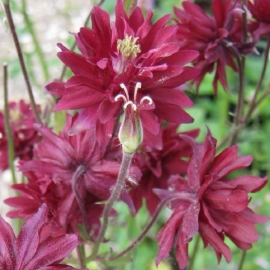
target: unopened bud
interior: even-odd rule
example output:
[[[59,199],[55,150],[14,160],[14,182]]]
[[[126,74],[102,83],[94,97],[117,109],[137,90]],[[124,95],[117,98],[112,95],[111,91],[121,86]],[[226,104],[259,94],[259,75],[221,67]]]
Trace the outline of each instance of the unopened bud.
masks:
[[[118,135],[120,142],[121,142],[123,151],[127,153],[131,153],[135,152],[138,147],[141,143],[143,139],[143,133],[141,121],[137,110],[134,110],[134,108],[131,104],[127,104],[129,105],[125,108],[124,119],[120,127],[120,129]]]

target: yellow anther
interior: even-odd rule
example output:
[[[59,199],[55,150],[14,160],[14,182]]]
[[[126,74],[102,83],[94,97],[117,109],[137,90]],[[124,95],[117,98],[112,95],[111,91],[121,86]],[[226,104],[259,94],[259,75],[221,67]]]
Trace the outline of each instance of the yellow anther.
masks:
[[[19,121],[21,114],[20,110],[16,109],[11,109],[9,113],[10,115],[11,120],[14,122],[15,122]]]
[[[136,57],[138,53],[140,53],[141,52],[140,47],[140,45],[136,44],[136,43],[139,38],[137,37],[135,38],[131,36],[126,35],[124,39],[122,40],[117,40],[117,49],[125,58],[129,58]]]

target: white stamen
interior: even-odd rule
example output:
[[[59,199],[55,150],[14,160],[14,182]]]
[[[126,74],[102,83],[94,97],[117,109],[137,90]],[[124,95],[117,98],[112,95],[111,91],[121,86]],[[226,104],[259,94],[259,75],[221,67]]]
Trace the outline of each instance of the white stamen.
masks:
[[[140,104],[144,104],[143,103],[146,99],[148,101],[148,105],[152,105],[153,104],[153,100],[148,96],[143,97],[140,101]]]
[[[134,102],[136,102],[138,90],[139,89],[143,86],[142,85],[140,82],[137,82],[135,86],[134,95]]]
[[[120,86],[125,92],[127,99],[128,101],[129,99],[129,97],[128,90],[123,82],[122,84],[121,82]]]
[[[114,99],[116,101],[118,101],[121,97],[124,101],[124,103],[127,103],[127,101],[126,97],[122,94],[118,94]]]
[[[128,105],[132,105],[134,111],[136,111],[137,107],[132,101],[129,101],[124,104],[124,109],[126,109]]]
[[[133,97],[133,101],[129,99],[129,95],[128,90],[124,83],[121,83],[120,86],[124,91],[126,93],[122,94],[118,94],[114,99],[116,101],[120,100],[118,99],[123,99],[124,103],[124,104],[123,108],[125,109],[130,105],[131,105],[133,110],[136,111],[138,105],[143,105],[143,102],[146,101],[148,102],[148,105],[152,105],[154,103],[150,96],[146,96],[142,97],[140,101],[140,102],[137,103],[137,98],[139,89],[141,89],[142,85],[142,83],[141,82],[137,82],[135,86]]]

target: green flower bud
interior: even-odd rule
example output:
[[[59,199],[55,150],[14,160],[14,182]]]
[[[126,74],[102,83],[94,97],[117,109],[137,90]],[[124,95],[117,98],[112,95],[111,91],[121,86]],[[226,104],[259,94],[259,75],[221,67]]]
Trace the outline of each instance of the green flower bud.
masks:
[[[141,121],[135,106],[133,103],[127,103],[125,109],[123,122],[121,124],[118,135],[120,142],[121,142],[123,151],[127,153],[131,153],[135,152],[138,147],[141,143],[143,139],[143,133]]]

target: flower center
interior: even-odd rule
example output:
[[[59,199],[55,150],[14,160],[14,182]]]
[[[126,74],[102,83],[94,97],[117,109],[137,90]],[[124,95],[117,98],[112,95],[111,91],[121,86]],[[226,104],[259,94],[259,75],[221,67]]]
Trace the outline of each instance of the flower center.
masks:
[[[139,38],[137,37],[135,38],[131,36],[125,35],[125,38],[122,40],[118,39],[117,42],[117,49],[125,58],[129,58],[136,57],[138,53],[140,53],[141,52],[140,47],[140,45],[136,44],[136,43]]]
[[[10,113],[10,115],[11,121],[15,123],[19,121],[20,119],[20,117],[21,113],[19,109],[11,109],[9,113]]]
[[[137,97],[139,89],[141,89],[141,85],[142,86],[140,82],[137,82],[135,86],[134,93],[134,99],[135,100],[131,101],[129,95],[128,90],[124,84],[122,83],[121,82],[120,87],[124,90],[125,94],[119,94],[113,99],[117,102],[120,98],[124,100],[124,109],[126,109],[128,105],[131,105],[134,111],[136,111],[138,106],[139,105],[143,104],[144,101],[147,100],[149,105],[151,105],[153,104],[153,100],[148,96],[144,96],[144,97],[140,99],[139,103],[137,103]]]

